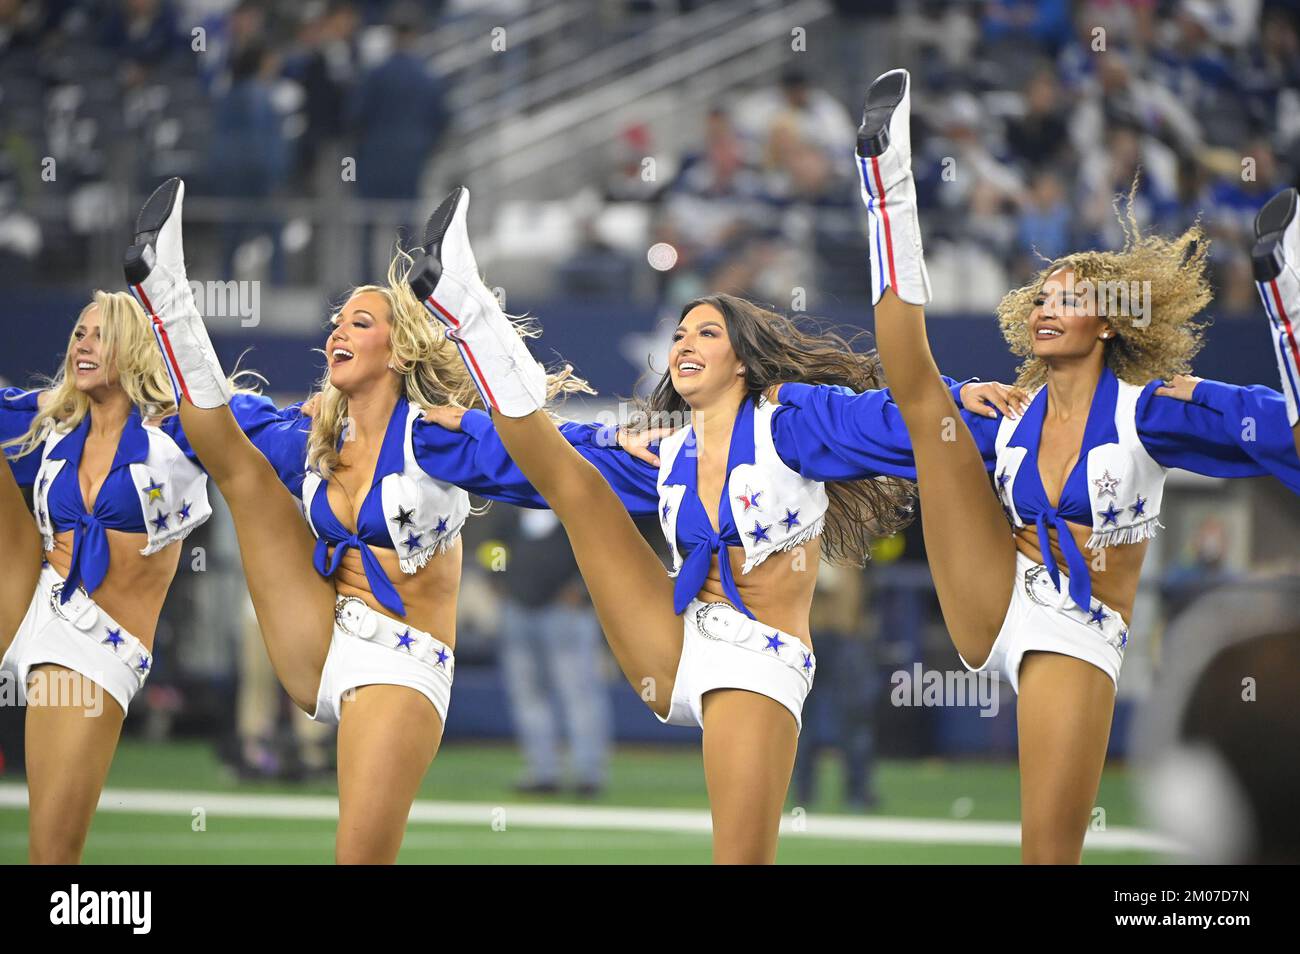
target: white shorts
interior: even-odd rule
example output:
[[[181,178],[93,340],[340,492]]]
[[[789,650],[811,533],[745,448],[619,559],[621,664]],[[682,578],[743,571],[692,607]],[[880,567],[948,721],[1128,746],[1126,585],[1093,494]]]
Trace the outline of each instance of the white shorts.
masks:
[[[79,673],[107,691],[126,713],[132,699],[143,685],[153,665],[152,655],[138,640],[106,614],[80,585],[66,604],[58,603],[65,581],[51,565],[44,564],[28,610],[0,664],[0,672],[6,673],[17,682],[18,702],[25,705],[28,675],[33,667],[43,664],[55,664]]]
[[[802,728],[802,707],[813,682],[816,662],[814,655],[799,638],[766,626],[741,613],[729,604],[694,599],[683,614],[684,634],[682,653],[676,673],[670,709],[667,717],[659,717],[665,724],[703,726],[702,697],[710,690],[726,688],[743,689],[766,696],[784,705],[794,717],[798,730]]]
[[[432,703],[445,726],[454,671],[454,655],[447,645],[429,634],[378,612],[356,597],[339,596],[336,602],[334,629],[318,692],[316,709],[311,719],[337,725],[341,716],[341,703],[345,693],[360,686],[379,684],[405,686],[421,692]]]
[[[1018,692],[1018,671],[1025,653],[1036,650],[1053,652],[1081,659],[1092,664],[1107,674],[1116,687],[1128,638],[1128,626],[1119,613],[1096,600],[1091,612],[1084,611],[1070,599],[1068,578],[1061,573],[1061,591],[1053,585],[1046,567],[1017,552],[1016,579],[1006,617],[988,658],[981,667],[972,667],[962,658],[963,664],[971,671],[996,673],[1010,681],[1013,690]]]

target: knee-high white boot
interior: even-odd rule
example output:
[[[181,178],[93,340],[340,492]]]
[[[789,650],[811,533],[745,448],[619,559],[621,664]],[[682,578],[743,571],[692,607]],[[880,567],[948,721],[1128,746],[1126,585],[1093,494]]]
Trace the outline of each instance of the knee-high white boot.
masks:
[[[510,319],[504,314],[496,297],[483,284],[470,246],[466,222],[470,191],[460,186],[439,206],[429,221],[422,246],[426,253],[414,263],[408,280],[412,291],[434,318],[445,326],[447,338],[455,343],[486,405],[507,417],[522,417],[545,406],[547,389],[546,371],[533,357]]]
[[[138,216],[133,244],[125,253],[124,270],[129,289],[140,303],[151,322],[172,382],[178,406],[183,398],[198,408],[212,408],[229,403],[231,392],[227,378],[216,355],[197,307],[185,271],[182,235],[182,209],[185,184],[178,177],[164,182],[148,199]]]
[[[1272,198],[1259,213],[1255,222],[1256,242],[1252,254],[1256,284],[1273,327],[1272,339],[1278,361],[1282,390],[1287,402],[1289,424],[1295,426],[1300,418],[1300,210],[1300,198],[1295,188],[1290,188]]]
[[[901,300],[914,304],[925,304],[931,300],[930,283],[924,261],[914,182],[911,170],[910,125],[910,74],[900,68],[881,75],[869,89],[857,141],[857,161],[862,197],[868,211],[873,304],[878,302],[886,287],[891,287]]]

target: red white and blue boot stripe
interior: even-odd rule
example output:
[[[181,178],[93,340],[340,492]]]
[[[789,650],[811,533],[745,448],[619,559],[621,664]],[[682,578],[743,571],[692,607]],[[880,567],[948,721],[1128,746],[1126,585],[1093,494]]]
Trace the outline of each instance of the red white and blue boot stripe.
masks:
[[[229,403],[231,392],[229,383],[213,348],[186,277],[182,237],[182,210],[185,184],[178,177],[163,183],[147,200],[137,219],[134,241],[124,256],[124,270],[128,287],[148,317],[168,371],[178,405],[183,399],[200,408],[214,408]]]
[[[433,317],[445,327],[447,338],[455,344],[487,408],[509,417],[523,417],[545,406],[547,385],[545,369],[533,358],[513,322],[504,314],[496,297],[483,285],[469,241],[467,226],[469,190],[460,186],[449,195],[430,218],[421,247],[423,254],[414,262],[408,281],[412,291]]]
[[[1272,198],[1259,213],[1255,221],[1256,242],[1252,252],[1252,263],[1257,287],[1272,325],[1272,338],[1278,361],[1282,390],[1287,403],[1289,423],[1294,427],[1300,419],[1300,207],[1300,198],[1295,188],[1290,188]]]
[[[901,68],[878,77],[869,90],[857,142],[856,156],[862,197],[868,212],[873,304],[877,302],[889,286],[901,300],[914,304],[925,304],[931,300],[930,282],[924,261],[914,181],[911,170],[910,128],[910,74]]]

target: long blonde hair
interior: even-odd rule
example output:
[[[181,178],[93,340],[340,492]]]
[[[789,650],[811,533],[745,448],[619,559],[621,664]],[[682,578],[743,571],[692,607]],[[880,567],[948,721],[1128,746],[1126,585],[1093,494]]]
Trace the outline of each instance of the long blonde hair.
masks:
[[[413,259],[399,247],[392,256],[384,285],[365,284],[352,289],[347,299],[363,293],[377,293],[388,306],[393,369],[399,374],[401,392],[412,405],[428,408],[446,406],[461,408],[485,408],[453,342],[447,339],[441,326],[432,319],[412,293],[406,281]],[[308,437],[307,465],[326,479],[340,467],[338,445],[348,418],[348,396],[330,383],[328,366],[314,391],[320,396]],[[548,401],[567,393],[595,393],[567,367],[548,375]],[[515,330],[523,337],[534,337],[541,333],[529,319],[515,318]]]
[[[1144,323],[1109,321],[1114,336],[1105,341],[1104,362],[1121,379],[1136,386],[1190,372],[1192,359],[1202,347],[1204,324],[1193,320],[1213,299],[1206,271],[1209,242],[1198,222],[1173,239],[1143,234],[1133,210],[1137,184],[1135,178],[1123,213],[1116,202],[1116,213],[1124,233],[1124,246],[1118,251],[1090,251],[1070,254],[1047,265],[1031,282],[1007,294],[996,309],[1001,329],[1013,353],[1026,359],[1018,370],[1017,385],[1031,390],[1047,380],[1047,364],[1033,354],[1028,322],[1037,295],[1048,277],[1064,269],[1074,270],[1076,282],[1085,281],[1100,289],[1107,282],[1129,287],[1136,282],[1143,290],[1146,311]]]
[[[101,366],[115,368],[119,386],[145,419],[165,418],[177,412],[171,383],[147,318],[138,302],[128,293],[96,290],[91,301],[78,314],[61,368],[54,376],[41,379],[50,393],[46,403],[24,433],[1,444],[0,448],[19,447],[18,456],[24,456],[41,445],[52,428],[71,430],[80,424],[90,409],[90,398],[75,387],[74,344],[76,327],[92,307],[100,310]]]

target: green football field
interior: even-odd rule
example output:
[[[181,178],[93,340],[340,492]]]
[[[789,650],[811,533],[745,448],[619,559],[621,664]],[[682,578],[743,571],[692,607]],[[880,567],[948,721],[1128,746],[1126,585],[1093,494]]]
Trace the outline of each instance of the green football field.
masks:
[[[572,795],[524,797],[510,790],[523,764],[510,746],[450,744],[443,748],[421,787],[399,860],[405,863],[545,864],[570,863],[708,863],[710,854],[707,803],[699,749],[621,747],[613,759],[609,787],[599,799],[579,800]],[[83,859],[93,864],[331,863],[337,803],[334,783],[324,780],[299,784],[239,782],[225,771],[207,744],[125,742],[120,747]],[[829,758],[820,765],[822,800],[808,807],[788,804],[778,860],[785,863],[1018,863],[1018,784],[1014,765],[973,761],[886,761],[880,765],[876,782],[883,804],[872,814],[843,812],[838,797],[839,765]],[[1085,863],[1157,863],[1169,857],[1159,839],[1139,829],[1125,769],[1115,766],[1104,775]],[[19,778],[0,778],[0,864],[26,862],[25,791]]]

